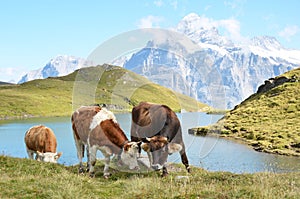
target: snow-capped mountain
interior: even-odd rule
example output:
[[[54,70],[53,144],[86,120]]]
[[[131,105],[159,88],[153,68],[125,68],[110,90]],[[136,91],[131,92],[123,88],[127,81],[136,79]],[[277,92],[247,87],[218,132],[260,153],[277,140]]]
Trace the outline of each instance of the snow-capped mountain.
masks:
[[[241,44],[237,44],[225,36],[221,35],[213,23],[209,23],[196,14],[192,13],[183,18],[176,27],[169,31],[154,30],[152,40],[145,41],[145,47],[128,55],[119,57],[111,62],[112,63],[133,71],[146,77],[150,80],[179,92],[194,97],[200,101],[217,108],[232,108],[253,93],[257,91],[257,89],[265,80],[283,73],[287,71],[300,66],[300,50],[296,50],[284,48],[274,37],[264,36],[257,36]],[[42,68],[31,72],[22,77],[19,83],[35,79],[66,75],[79,68],[103,63],[95,63],[71,56],[59,56],[53,59]],[[151,34],[151,30],[145,30],[146,39]],[[137,35],[132,35],[131,40]]]
[[[220,35],[216,27],[209,25],[202,26],[202,18],[196,14],[189,14],[180,21],[175,29],[176,32],[184,35],[194,42],[198,49],[191,47],[191,45],[184,44],[181,39],[176,38],[169,35],[163,39],[161,36],[158,43],[154,40],[148,42],[147,46],[131,56],[131,58],[123,62],[123,67],[134,71],[161,85],[166,86],[182,93],[187,94],[215,107],[222,108],[232,108],[257,90],[258,86],[268,79],[300,66],[300,50],[293,50],[284,48],[274,37],[264,36],[253,37],[247,44],[236,44],[224,36]]]
[[[91,66],[91,62],[85,60],[85,59],[72,56],[62,55],[60,55],[51,60],[43,67],[39,69],[35,70],[29,72],[20,79],[18,83],[23,83],[31,80],[38,79],[43,79],[48,77],[52,77],[63,76],[73,72],[79,68]]]

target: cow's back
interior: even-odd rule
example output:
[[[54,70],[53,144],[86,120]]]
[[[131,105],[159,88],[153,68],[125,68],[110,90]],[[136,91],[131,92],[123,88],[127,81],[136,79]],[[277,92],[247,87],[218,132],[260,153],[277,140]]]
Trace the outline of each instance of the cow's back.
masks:
[[[48,152],[50,152],[55,153],[56,151],[57,143],[55,135],[51,129],[42,125],[38,125],[40,126],[35,126],[31,128],[26,132],[25,137],[25,143],[27,148],[34,151],[38,151],[43,153]]]
[[[136,137],[141,138],[151,137],[157,135],[161,135],[167,137],[172,141],[174,137],[176,142],[180,142],[181,132],[180,122],[176,115],[168,106],[156,104],[153,104],[145,102],[141,102],[141,103],[133,108],[132,113],[132,121],[131,134],[132,138]],[[177,136],[178,132],[180,134]]]
[[[74,135],[76,138],[77,139],[82,141],[85,143],[87,143],[88,136],[90,131],[90,126],[92,122],[93,118],[101,109],[99,106],[83,106],[76,110],[72,115],[72,126]]]

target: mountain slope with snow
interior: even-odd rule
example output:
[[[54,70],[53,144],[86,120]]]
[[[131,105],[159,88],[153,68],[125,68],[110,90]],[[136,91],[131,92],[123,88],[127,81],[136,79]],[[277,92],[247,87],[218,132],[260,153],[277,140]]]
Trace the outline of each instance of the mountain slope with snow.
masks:
[[[38,79],[43,79],[48,77],[52,77],[63,76],[71,73],[80,68],[91,66],[91,62],[86,61],[85,59],[72,56],[62,55],[63,56],[58,56],[53,59],[52,59],[43,67],[39,69],[35,70],[29,72],[20,79],[18,83],[23,83],[31,80]]]
[[[164,43],[162,37],[159,38],[159,42],[154,41],[149,41],[146,47],[131,56],[131,58],[124,62],[124,67],[144,76],[157,83],[193,97],[212,106],[219,108],[232,108],[257,90],[258,86],[268,79],[300,66],[300,50],[293,50],[284,48],[274,37],[264,36],[252,38],[247,44],[236,44],[224,36],[220,35],[216,27],[203,22],[200,16],[192,13],[183,18],[178,24],[176,28],[176,34],[181,33],[183,37],[187,37],[199,46],[198,50],[191,51],[178,39],[172,39],[170,36],[166,37]]]

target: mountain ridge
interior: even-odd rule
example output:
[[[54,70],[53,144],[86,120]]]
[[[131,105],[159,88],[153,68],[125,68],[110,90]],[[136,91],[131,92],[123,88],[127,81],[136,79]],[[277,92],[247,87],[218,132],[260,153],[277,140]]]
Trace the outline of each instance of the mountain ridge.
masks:
[[[34,70],[33,70],[22,76],[18,83],[19,84],[32,80],[37,79],[44,79],[49,77],[53,77],[62,76],[69,74],[80,68],[87,67],[92,65],[92,62],[85,60],[85,59],[73,56],[63,55],[59,55],[49,61],[44,67]]]
[[[288,49],[282,46],[275,37],[265,36],[257,36],[241,44],[235,43],[228,38],[220,34],[215,24],[209,23],[195,13],[191,13],[183,18],[172,31],[177,34],[182,34],[182,40],[177,38],[172,38],[172,34],[158,40],[151,40],[145,43],[145,47],[141,49],[129,56],[124,56],[110,62],[113,63],[118,63],[119,66],[129,69],[159,84],[181,93],[186,94],[212,106],[219,104],[215,108],[228,109],[232,108],[255,92],[258,87],[264,80],[278,75],[300,66],[300,50]],[[207,70],[215,70],[212,74],[218,73],[218,80],[220,89],[213,94],[219,96],[212,96],[212,90],[213,85],[210,79],[215,77],[206,76],[199,74],[202,73],[207,74]],[[53,73],[47,76],[60,76],[53,68]],[[197,44],[197,49],[186,47],[190,44],[196,46]],[[212,98],[220,98],[217,102]],[[38,78],[44,78],[41,74]]]

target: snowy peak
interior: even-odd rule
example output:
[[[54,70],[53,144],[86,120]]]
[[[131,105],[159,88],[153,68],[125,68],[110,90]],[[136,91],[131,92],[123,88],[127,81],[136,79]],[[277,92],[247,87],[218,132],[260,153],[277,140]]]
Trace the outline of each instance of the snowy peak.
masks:
[[[18,83],[23,83],[31,80],[38,79],[43,79],[49,77],[63,76],[73,72],[74,71],[80,68],[86,67],[92,65],[92,63],[82,58],[79,58],[74,56],[60,55],[51,60],[42,68],[28,72],[26,75],[24,75]]]
[[[256,36],[258,37],[253,37],[251,40],[251,45],[263,48],[267,50],[276,50],[283,49],[283,48],[279,42],[275,37],[265,36]]]
[[[183,18],[178,24],[176,28],[177,31],[184,34],[194,41],[198,43],[203,43],[216,45],[221,46],[233,46],[233,43],[229,39],[225,37],[220,35],[217,28],[214,25],[209,19],[201,17],[195,13],[191,13]]]

